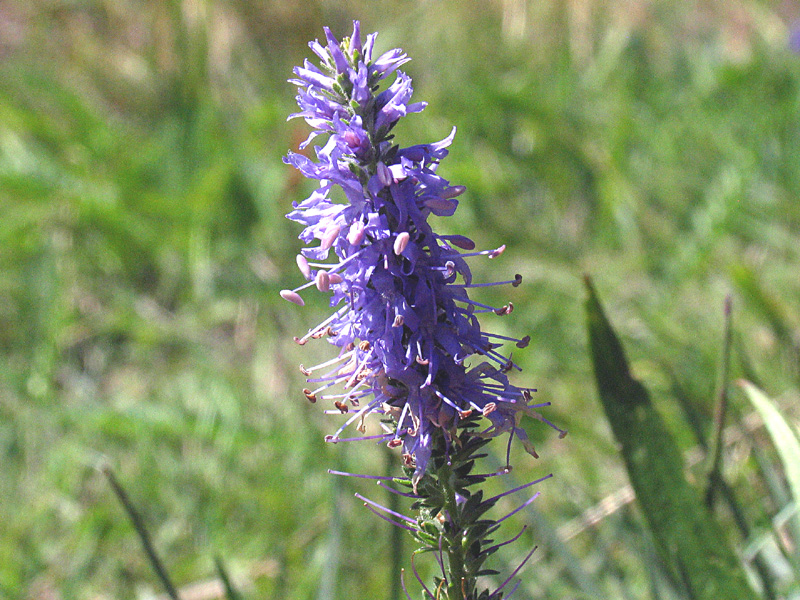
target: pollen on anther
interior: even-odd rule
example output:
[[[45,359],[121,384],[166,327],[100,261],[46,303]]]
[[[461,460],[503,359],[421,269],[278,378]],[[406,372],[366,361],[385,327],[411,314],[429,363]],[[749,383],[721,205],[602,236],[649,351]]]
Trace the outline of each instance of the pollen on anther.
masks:
[[[495,258],[499,256],[503,253],[506,248],[505,244],[501,246],[494,250],[490,252],[489,251],[488,257],[491,259]]]
[[[310,389],[305,388],[304,387],[303,392],[306,397],[310,402],[314,403],[318,400],[316,394],[312,393]]]

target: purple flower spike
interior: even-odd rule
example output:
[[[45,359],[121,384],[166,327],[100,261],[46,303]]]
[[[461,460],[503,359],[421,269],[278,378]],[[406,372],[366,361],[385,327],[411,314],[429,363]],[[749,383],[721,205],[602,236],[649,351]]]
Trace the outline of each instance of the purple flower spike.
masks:
[[[423,110],[426,103],[412,103],[412,80],[398,68],[409,60],[401,49],[390,50],[372,61],[375,33],[361,41],[359,24],[355,21],[352,36],[340,42],[325,28],[326,45],[316,41],[309,45],[321,61],[319,68],[307,62],[294,70],[300,111],[289,118],[302,117],[313,130],[306,143],[321,135],[329,136],[324,146],[314,146],[316,160],[292,152],[284,159],[307,177],[319,181],[319,187],[286,216],[305,226],[299,237],[306,245],[297,261],[306,284],[281,292],[283,298],[302,306],[301,290],[313,287],[328,294],[335,312],[297,341],[324,337],[340,350],[336,359],[302,370],[317,389],[304,391],[310,400],[328,401],[331,413],[346,415],[344,426],[327,440],[337,442],[344,428],[352,424],[363,435],[365,417],[372,413],[392,417],[393,427],[381,422],[384,433],[347,439],[383,439],[392,447],[401,447],[405,464],[414,468],[414,486],[426,471],[436,432],[451,440],[460,420],[479,414],[487,423],[478,436],[492,437],[507,433],[520,439],[530,454],[537,455],[519,424],[523,414],[542,420],[531,400],[531,390],[510,385],[506,372],[519,367],[497,349],[507,340],[523,348],[530,338],[514,339],[483,332],[476,314],[492,312],[500,316],[511,313],[512,303],[499,308],[471,301],[467,290],[474,286],[466,258],[498,255],[503,248],[475,253],[473,241],[461,235],[436,235],[428,222],[429,215],[451,216],[465,187],[451,184],[437,173],[440,162],[446,157],[456,129],[439,142],[402,148],[393,144],[391,133],[400,117]],[[512,280],[482,285],[520,284],[521,275]],[[335,186],[343,191],[344,202],[333,197]],[[379,84],[394,73],[394,80],[387,87]]]

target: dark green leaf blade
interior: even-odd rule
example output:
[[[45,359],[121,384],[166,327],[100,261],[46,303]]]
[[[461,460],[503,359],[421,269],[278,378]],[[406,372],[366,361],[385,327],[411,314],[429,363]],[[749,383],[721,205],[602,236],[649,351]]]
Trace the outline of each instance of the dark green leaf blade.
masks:
[[[620,445],[630,480],[653,535],[658,552],[676,583],[684,588],[691,598],[699,600],[717,600],[721,598],[753,599],[758,598],[749,585],[741,564],[720,527],[703,505],[700,494],[688,484],[683,473],[683,459],[677,445],[651,403],[646,389],[631,376],[623,348],[605,315],[589,278],[585,281],[589,294],[586,305],[589,339],[599,394],[616,440]]]

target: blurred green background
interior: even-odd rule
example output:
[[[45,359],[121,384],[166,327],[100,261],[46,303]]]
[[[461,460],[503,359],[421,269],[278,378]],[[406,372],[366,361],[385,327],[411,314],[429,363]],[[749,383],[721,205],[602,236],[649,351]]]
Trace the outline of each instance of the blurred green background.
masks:
[[[294,265],[299,227],[282,216],[312,188],[280,159],[308,135],[305,123],[285,120],[294,107],[291,67],[310,55],[307,40],[322,37],[323,24],[346,36],[358,17],[364,32],[379,31],[378,50],[402,46],[414,60],[406,66],[427,109],[399,126],[396,138],[403,146],[442,139],[455,124],[459,132],[440,173],[468,189],[455,218],[440,220],[439,229],[472,236],[481,247],[509,246],[501,260],[472,263],[478,280],[521,272],[524,286],[479,297],[515,302],[514,315],[485,322],[495,332],[532,336],[532,345],[514,356],[525,370],[514,382],[537,387],[550,417],[571,432],[563,441],[543,426],[531,430],[542,458],[537,462],[515,451],[513,477],[518,483],[553,472],[534,508],[511,525],[535,524],[521,541],[496,557],[493,564],[508,572],[535,542],[541,546],[525,573],[517,598],[658,598],[648,564],[654,554],[640,515],[628,502],[624,471],[594,390],[584,328],[582,273],[591,273],[641,379],[692,461],[696,442],[684,416],[703,431],[711,418],[721,343],[723,297],[733,294],[736,332],[733,376],[748,376],[773,395],[797,386],[800,367],[800,56],[789,45],[800,5],[776,1],[461,1],[4,0],[0,13],[0,597],[54,599],[151,598],[160,591],[131,525],[97,466],[110,464],[140,509],[160,553],[185,599],[218,598],[212,557],[219,553],[247,598],[388,598],[390,529],[351,496],[357,489],[383,502],[382,490],[326,474],[328,468],[383,474],[389,460],[381,447],[323,443],[339,424],[304,399],[298,365],[333,354],[323,342],[299,348],[291,341],[326,314],[325,298],[309,295],[304,310],[281,300],[277,292],[302,281]],[[744,431],[728,449],[728,475],[758,523],[770,525],[751,451],[765,437],[761,429],[745,429],[746,403],[734,396],[735,427]],[[783,407],[797,417],[797,392],[783,396]]]

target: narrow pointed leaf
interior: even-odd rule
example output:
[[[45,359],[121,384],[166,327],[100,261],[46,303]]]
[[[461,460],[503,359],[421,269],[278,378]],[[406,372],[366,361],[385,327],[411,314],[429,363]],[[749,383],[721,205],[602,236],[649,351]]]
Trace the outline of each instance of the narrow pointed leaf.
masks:
[[[791,494],[795,504],[800,504],[800,441],[772,401],[758,388],[748,381],[739,381],[740,385],[744,390],[749,400],[761,416],[781,459]]]
[[[704,506],[700,494],[688,484],[683,473],[683,459],[678,447],[651,402],[646,389],[631,376],[623,349],[603,311],[590,280],[586,279],[589,294],[586,305],[589,337],[599,395],[616,439],[620,445],[630,480],[652,533],[658,553],[674,580],[686,590],[691,598],[698,600],[718,600],[722,598],[753,599],[758,598],[748,583],[740,561],[729,545],[721,529]]]

